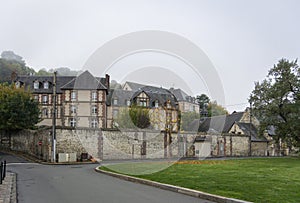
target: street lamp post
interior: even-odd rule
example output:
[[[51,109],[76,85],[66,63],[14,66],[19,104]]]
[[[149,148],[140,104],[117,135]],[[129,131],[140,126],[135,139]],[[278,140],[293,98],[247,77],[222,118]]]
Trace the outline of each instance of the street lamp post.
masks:
[[[52,111],[52,162],[56,163],[56,85],[57,73],[58,72],[54,71],[53,82],[53,97],[52,102],[53,106]]]

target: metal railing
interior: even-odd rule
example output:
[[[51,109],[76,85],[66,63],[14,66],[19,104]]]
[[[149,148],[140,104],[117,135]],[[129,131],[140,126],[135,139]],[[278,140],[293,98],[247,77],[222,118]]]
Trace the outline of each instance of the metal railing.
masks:
[[[4,179],[6,175],[6,160],[2,161],[1,160],[0,169],[0,184],[2,184],[2,182]]]

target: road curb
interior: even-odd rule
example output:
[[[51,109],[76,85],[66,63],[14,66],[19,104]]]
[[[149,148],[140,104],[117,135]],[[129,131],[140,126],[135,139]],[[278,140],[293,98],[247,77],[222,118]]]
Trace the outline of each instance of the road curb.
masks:
[[[195,190],[177,186],[161,183],[144,179],[134,177],[130,176],[102,170],[97,167],[96,169],[95,167],[95,171],[101,173],[115,177],[125,180],[133,182],[147,185],[155,187],[162,189],[171,191],[187,195],[212,201],[220,203],[250,203],[250,202],[233,198],[229,198],[217,195],[207,193]]]

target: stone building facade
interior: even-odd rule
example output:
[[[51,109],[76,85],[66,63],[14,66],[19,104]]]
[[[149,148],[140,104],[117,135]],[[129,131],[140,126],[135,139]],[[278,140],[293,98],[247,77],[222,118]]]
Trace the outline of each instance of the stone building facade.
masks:
[[[64,127],[74,127],[107,128],[107,107],[106,103],[109,86],[109,77],[107,74],[105,78],[94,77],[88,70],[76,77],[74,76],[57,76],[56,81],[56,125]],[[37,125],[42,126],[52,126],[53,110],[53,100],[54,78],[51,76],[19,76],[16,80],[15,85],[18,87],[23,87],[31,90],[34,99],[39,102],[41,110],[41,115],[42,121]]]

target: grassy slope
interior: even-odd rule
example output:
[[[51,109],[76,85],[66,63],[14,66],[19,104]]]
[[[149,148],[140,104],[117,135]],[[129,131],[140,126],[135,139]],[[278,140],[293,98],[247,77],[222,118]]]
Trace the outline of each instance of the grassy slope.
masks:
[[[184,187],[220,195],[230,197],[257,202],[300,202],[300,158],[259,158],[257,159],[229,160],[221,161],[193,161],[181,162],[159,172],[147,175],[139,175],[138,177]],[[144,163],[140,164],[134,164],[136,168],[146,169],[148,165],[151,169],[151,163]],[[120,168],[129,166],[129,164],[121,164],[116,167]]]

